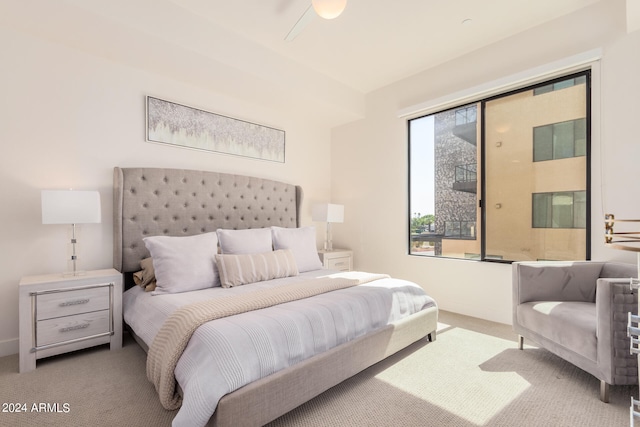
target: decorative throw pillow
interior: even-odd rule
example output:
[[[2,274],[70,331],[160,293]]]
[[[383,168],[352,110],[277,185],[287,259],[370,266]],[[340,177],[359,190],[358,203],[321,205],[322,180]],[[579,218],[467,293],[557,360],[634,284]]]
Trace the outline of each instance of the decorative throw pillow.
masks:
[[[273,250],[271,232],[269,228],[259,228],[257,229],[245,229],[239,230],[219,229],[216,231],[222,254],[252,254],[268,252]]]
[[[295,259],[290,250],[279,250],[256,254],[242,254],[238,255],[218,254],[215,256],[222,287],[226,288],[273,279],[299,275]]]
[[[317,251],[316,236],[316,230],[314,226],[309,226],[298,228],[284,228],[275,226],[271,228],[274,250],[287,249],[291,250],[295,258],[300,273],[308,271],[322,269],[322,265]]]
[[[211,232],[197,235],[181,237],[161,236],[146,237],[143,240],[151,255],[156,278],[156,288],[153,294],[177,293],[213,287],[218,283],[215,257],[217,250],[217,240],[216,233]]]
[[[141,270],[133,274],[133,279],[135,284],[142,287],[146,292],[154,291],[156,287],[156,281],[152,258],[148,257],[140,261]]]

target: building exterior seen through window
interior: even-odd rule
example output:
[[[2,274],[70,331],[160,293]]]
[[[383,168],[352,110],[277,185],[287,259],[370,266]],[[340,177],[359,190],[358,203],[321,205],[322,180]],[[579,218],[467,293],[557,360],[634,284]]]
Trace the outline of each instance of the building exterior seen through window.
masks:
[[[410,205],[409,253],[413,255],[508,261],[531,260],[579,260],[589,258],[588,172],[589,146],[589,71],[577,74],[456,108],[409,120],[409,187]]]

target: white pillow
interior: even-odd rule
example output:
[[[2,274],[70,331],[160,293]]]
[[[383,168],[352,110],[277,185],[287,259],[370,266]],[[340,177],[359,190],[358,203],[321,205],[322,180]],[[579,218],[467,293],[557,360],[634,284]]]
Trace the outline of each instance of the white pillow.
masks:
[[[202,234],[182,237],[162,236],[155,236],[142,238],[151,255],[156,278],[156,288],[152,295],[184,292],[213,287],[219,284],[215,256],[217,252],[217,240],[216,233],[211,232]]]
[[[244,229],[240,230],[220,229],[216,231],[222,254],[253,254],[273,251],[271,232],[270,228],[259,228],[257,229]]]
[[[317,251],[316,238],[316,230],[314,226],[305,226],[307,227],[294,228],[271,227],[274,250],[288,249],[292,251],[297,264],[298,270],[300,273],[308,271],[322,269],[322,265]]]

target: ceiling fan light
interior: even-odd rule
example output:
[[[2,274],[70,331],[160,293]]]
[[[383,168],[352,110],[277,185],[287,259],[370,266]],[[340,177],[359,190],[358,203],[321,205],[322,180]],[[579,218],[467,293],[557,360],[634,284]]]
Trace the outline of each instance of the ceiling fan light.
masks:
[[[346,6],[347,0],[312,0],[312,4],[315,11],[319,16],[325,19],[333,19],[339,16],[344,10]]]

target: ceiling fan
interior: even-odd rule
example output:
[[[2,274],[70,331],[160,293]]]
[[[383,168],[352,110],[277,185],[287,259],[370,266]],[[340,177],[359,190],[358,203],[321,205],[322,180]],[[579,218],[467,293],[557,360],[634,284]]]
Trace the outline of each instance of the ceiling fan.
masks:
[[[337,17],[342,13],[346,6],[347,0],[312,0],[311,3],[286,36],[284,40],[287,41],[293,41],[313,19],[315,19],[316,15],[326,19],[333,19]]]

